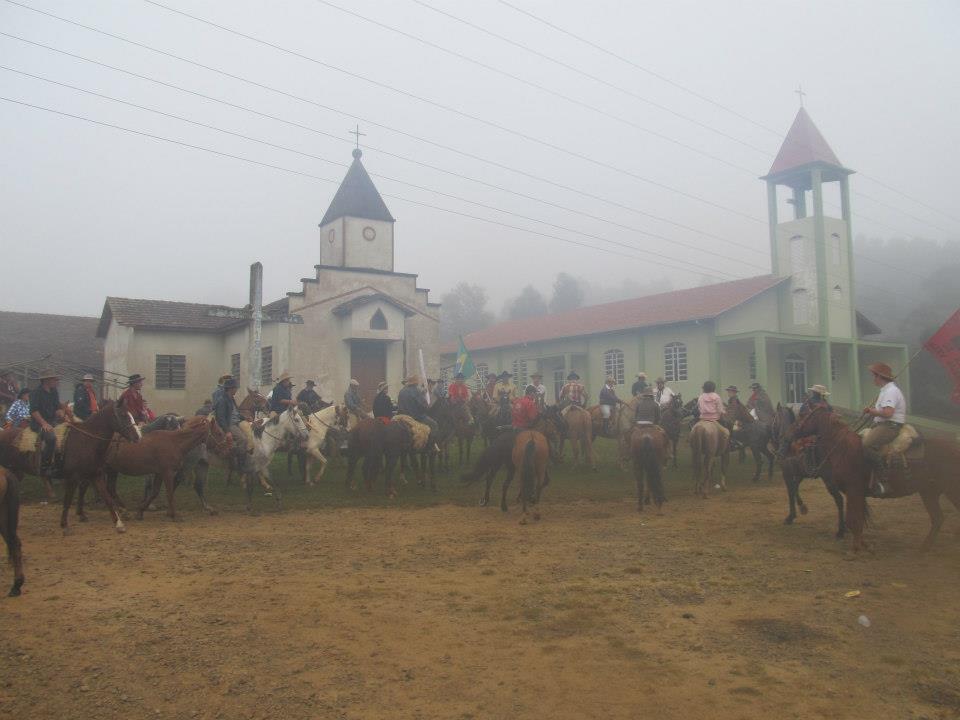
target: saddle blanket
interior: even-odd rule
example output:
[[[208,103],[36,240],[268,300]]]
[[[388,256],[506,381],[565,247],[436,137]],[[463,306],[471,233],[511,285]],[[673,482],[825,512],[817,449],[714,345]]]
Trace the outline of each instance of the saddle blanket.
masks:
[[[32,430],[29,426],[22,429],[17,441],[17,450],[22,453],[30,453],[37,450],[40,439],[40,434]],[[71,427],[70,423],[63,423],[54,427],[54,433],[56,440],[56,447],[55,452],[59,454],[63,452],[66,437]]]
[[[393,422],[398,422],[406,426],[412,435],[412,439],[414,449],[421,450],[425,447],[430,435],[430,427],[423,423],[416,421],[412,416],[399,414],[393,417]]]

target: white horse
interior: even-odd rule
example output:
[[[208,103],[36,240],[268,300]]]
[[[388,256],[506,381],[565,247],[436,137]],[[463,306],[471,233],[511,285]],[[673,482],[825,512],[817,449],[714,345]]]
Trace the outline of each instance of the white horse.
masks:
[[[358,420],[354,414],[348,411],[345,406],[337,404],[323,409],[310,415],[307,420],[309,435],[306,447],[306,457],[305,478],[307,485],[315,485],[324,474],[328,461],[321,451],[331,430],[347,433],[357,425]],[[311,479],[312,460],[320,461],[320,467],[316,476]]]
[[[243,473],[247,502],[247,511],[251,509],[253,477],[254,475],[266,493],[274,496],[277,506],[281,505],[281,496],[279,491],[269,484],[269,465],[278,447],[289,437],[299,442],[308,438],[309,434],[307,423],[297,406],[292,406],[278,416],[276,423],[267,422],[263,427],[262,435],[255,440],[254,453],[249,459]]]

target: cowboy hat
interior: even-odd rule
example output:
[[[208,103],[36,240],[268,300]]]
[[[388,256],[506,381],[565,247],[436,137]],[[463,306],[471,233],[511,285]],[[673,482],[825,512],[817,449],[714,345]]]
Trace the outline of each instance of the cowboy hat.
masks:
[[[575,372],[570,372],[567,377],[568,382],[569,381],[574,380],[579,380],[580,376]]]
[[[312,386],[311,387],[316,385],[316,382],[312,380],[308,380],[304,383],[308,386]]]
[[[128,386],[132,386],[138,382],[142,382],[146,379],[138,373],[128,376]]]
[[[531,376],[530,376],[532,379],[537,378],[543,378],[543,374],[539,372],[538,372],[531,374]]]
[[[826,387],[821,384],[816,384],[807,389],[812,393],[816,393],[822,396],[829,396],[830,394]]]
[[[84,381],[91,380],[89,381],[94,381],[94,378],[92,374],[88,373],[82,376],[81,380]]]
[[[761,383],[755,382],[750,385],[750,389],[757,390],[762,389]]]
[[[511,377],[511,373],[507,371],[503,370],[498,377],[499,378]]]
[[[535,386],[531,384],[528,384],[525,389],[525,395],[536,394],[537,390]]]
[[[379,393],[388,388],[388,383],[385,381],[380,381],[377,386],[377,393]]]
[[[658,377],[655,381],[656,384],[665,384],[666,380],[662,377]]]
[[[359,381],[354,378],[352,378],[349,383],[349,385],[355,387],[359,387],[360,384]]]
[[[881,362],[870,364],[867,369],[872,373],[880,377],[891,381],[894,380],[894,375],[890,366]]]
[[[615,384],[615,379],[611,376],[607,376],[605,380],[606,385],[607,384]]]
[[[646,379],[647,377],[646,373],[642,371],[637,374],[637,378],[639,378]]]
[[[60,375],[51,369],[47,369],[39,375],[39,380],[43,381],[47,379],[60,379]]]
[[[726,391],[735,393],[738,392],[738,388],[734,385],[730,385],[725,388]]]
[[[218,378],[218,382],[222,383],[227,380],[227,379],[232,378],[232,374],[230,373],[225,373]]]
[[[292,376],[289,373],[285,372],[281,374],[281,375],[278,379],[277,383],[281,383],[285,381],[292,380]]]

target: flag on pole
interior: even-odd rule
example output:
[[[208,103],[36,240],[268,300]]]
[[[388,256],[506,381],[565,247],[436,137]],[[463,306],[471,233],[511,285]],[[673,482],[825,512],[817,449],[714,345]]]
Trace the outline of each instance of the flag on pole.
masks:
[[[459,347],[454,372],[457,373],[463,373],[465,377],[470,377],[476,374],[476,368],[461,336],[459,338]]]
[[[958,309],[944,324],[939,330],[924,343],[923,347],[931,353],[941,363],[955,383],[955,388],[952,398],[955,402],[960,403],[960,309]]]

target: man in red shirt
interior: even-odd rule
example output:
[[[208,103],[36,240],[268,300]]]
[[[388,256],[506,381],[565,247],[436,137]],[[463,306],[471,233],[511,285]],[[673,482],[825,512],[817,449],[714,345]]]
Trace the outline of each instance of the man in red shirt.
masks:
[[[514,429],[524,430],[530,428],[539,416],[539,408],[537,402],[537,392],[536,387],[532,385],[527,385],[525,392],[524,397],[514,402],[512,409],[512,425]]]
[[[139,374],[134,374],[128,377],[128,387],[120,396],[118,404],[131,414],[134,420],[138,424],[144,424],[149,420],[144,399],[142,396],[141,391],[144,381],[144,377]]]
[[[455,376],[454,382],[449,385],[447,393],[448,399],[455,412],[469,425],[473,423],[473,419],[469,409],[468,403],[470,396],[470,390],[465,381],[465,377],[462,372],[458,372]]]

